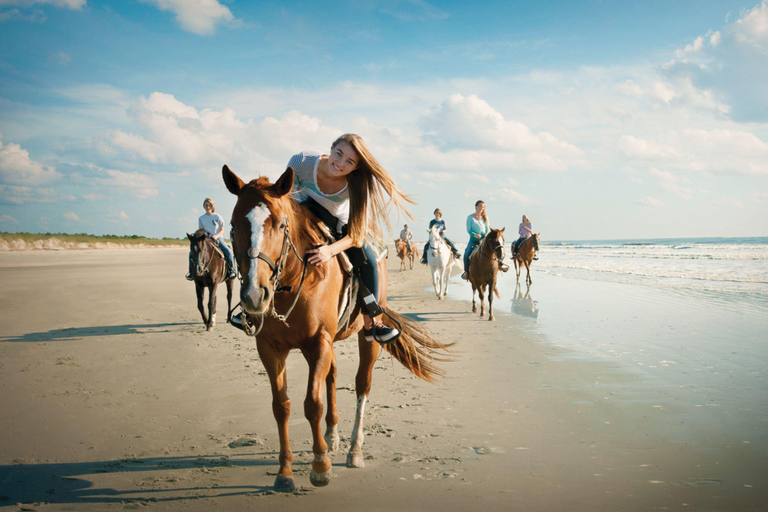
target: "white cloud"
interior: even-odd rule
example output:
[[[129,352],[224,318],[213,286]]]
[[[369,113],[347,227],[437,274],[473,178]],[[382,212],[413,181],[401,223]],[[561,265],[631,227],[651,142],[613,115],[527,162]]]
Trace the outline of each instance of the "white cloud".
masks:
[[[36,185],[49,183],[57,180],[60,176],[55,169],[35,161],[31,159],[27,150],[21,148],[21,146],[13,143],[3,144],[2,139],[2,134],[0,134],[0,183],[4,184],[23,185]]]
[[[649,175],[656,178],[661,188],[668,192],[676,195],[682,199],[687,200],[693,199],[693,189],[687,186],[692,181],[687,178],[673,175],[672,173],[666,171],[662,171],[652,167],[649,171]]]
[[[636,205],[637,204],[648,207],[660,207],[665,206],[663,202],[657,199],[650,196],[646,197],[636,201]]]
[[[745,12],[735,22],[727,24],[719,30],[699,37],[676,53],[677,58],[663,67],[664,74],[674,83],[689,84],[689,95],[697,99],[700,106],[723,103],[726,108],[719,108],[720,112],[738,121],[768,121],[768,89],[764,85],[768,80],[768,0],[763,0],[760,4]]]
[[[0,203],[18,204],[17,205],[28,203],[51,203],[63,201],[77,201],[74,196],[67,194],[63,194],[52,188],[4,185],[0,185]]]
[[[583,153],[579,148],[546,132],[533,133],[524,123],[506,119],[486,102],[475,95],[466,96],[454,94],[422,117],[420,124],[424,131],[423,138],[442,154],[438,156],[458,164],[462,160],[471,165],[470,169],[476,169],[479,163],[497,160],[492,168],[504,167],[508,170],[525,171],[531,170],[548,171],[564,171],[579,161]]]
[[[2,214],[4,215],[0,215],[0,223],[5,224],[17,224],[20,222],[19,221],[10,215],[6,214]]]
[[[213,34],[220,23],[232,23],[235,19],[229,8],[214,0],[142,0],[146,3],[152,4],[161,10],[172,12],[183,29],[199,35],[206,35]]]
[[[128,193],[134,196],[142,199],[159,195],[156,181],[148,176],[133,172],[128,173],[116,170],[106,170],[107,178],[97,178],[95,181],[102,186],[119,189],[119,193]]]
[[[118,215],[119,215],[120,218],[125,219],[129,219],[129,216],[125,213],[126,212],[121,210]]]
[[[78,215],[72,212],[67,212],[62,215],[65,219],[73,221],[79,221],[80,219]]]

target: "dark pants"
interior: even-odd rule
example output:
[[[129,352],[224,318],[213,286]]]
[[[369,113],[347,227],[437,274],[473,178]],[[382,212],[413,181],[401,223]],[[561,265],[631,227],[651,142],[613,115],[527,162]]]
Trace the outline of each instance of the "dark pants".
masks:
[[[444,236],[442,236],[443,240],[449,245],[452,251],[452,252],[457,253],[458,251],[454,244],[451,240]],[[429,248],[429,241],[424,245],[423,258],[426,260],[427,257],[426,254]]]
[[[473,237],[469,241],[466,248],[463,256],[464,270],[468,272],[469,258],[472,251],[483,239],[477,239]]]
[[[365,241],[361,247],[352,247],[344,251],[357,271],[363,284],[374,296],[378,303],[379,298],[379,281],[378,270],[375,253],[370,245]],[[346,236],[347,226],[342,226],[341,232],[337,232],[338,219],[329,212],[321,205],[309,197],[304,203],[331,231],[337,241]]]

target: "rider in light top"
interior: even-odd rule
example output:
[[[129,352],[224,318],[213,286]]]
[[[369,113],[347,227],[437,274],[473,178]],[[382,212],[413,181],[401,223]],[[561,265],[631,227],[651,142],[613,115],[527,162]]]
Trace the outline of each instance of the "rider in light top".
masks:
[[[439,234],[443,239],[451,248],[453,255],[458,260],[461,256],[454,244],[450,239],[445,236],[446,227],[443,219],[442,221],[442,212],[438,207],[433,211],[435,218],[429,222],[429,228],[430,232],[436,224],[439,228]],[[421,260],[420,260],[422,264],[427,264],[427,252],[429,248],[429,240],[425,245]]]
[[[412,242],[413,236],[409,229],[407,224],[405,224],[403,229],[401,230],[399,238],[405,242],[407,250],[407,254],[410,255],[412,248]]]
[[[519,226],[519,238],[514,242],[513,247],[513,257],[515,256],[521,243],[528,238],[533,234],[532,230],[532,226],[530,221],[525,214],[522,217],[522,221]],[[538,260],[537,255],[534,255],[534,260]]]
[[[390,201],[401,212],[410,217],[404,203],[416,203],[400,189],[386,169],[376,160],[361,137],[355,134],[345,134],[334,141],[328,155],[315,151],[304,151],[293,156],[287,165],[295,171],[293,192],[297,200],[308,203],[309,207],[334,233],[336,242],[307,251],[307,262],[316,265],[321,265],[342,251],[346,252],[354,266],[358,268],[362,282],[373,296],[365,299],[365,304],[378,303],[379,281],[375,252],[365,240],[366,233],[381,234],[379,226],[381,222],[390,227],[387,205]],[[388,342],[400,335],[397,330],[384,325],[377,320],[377,315],[364,314],[364,333],[366,340]],[[370,307],[367,311],[376,311],[376,307]],[[390,198],[386,202],[384,192]]]
[[[213,201],[209,198],[205,198],[203,206],[206,213],[199,217],[198,229],[203,229],[216,241],[224,254],[227,262],[228,268],[227,278],[232,278],[236,277],[235,270],[235,265],[232,251],[222,236],[225,230],[226,224],[222,216],[215,212],[215,206]],[[189,272],[186,277],[190,281],[194,280],[193,276],[194,272],[191,254],[190,252],[190,264]]]

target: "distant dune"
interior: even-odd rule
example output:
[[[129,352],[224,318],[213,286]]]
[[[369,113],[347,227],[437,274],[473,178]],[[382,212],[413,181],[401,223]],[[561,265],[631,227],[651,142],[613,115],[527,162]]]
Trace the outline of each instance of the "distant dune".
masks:
[[[187,246],[187,241],[178,239],[156,239],[141,237],[103,237],[91,235],[82,235],[52,234],[39,235],[24,233],[0,233],[0,252],[7,251],[42,250],[77,250],[130,249],[165,248],[175,248]]]

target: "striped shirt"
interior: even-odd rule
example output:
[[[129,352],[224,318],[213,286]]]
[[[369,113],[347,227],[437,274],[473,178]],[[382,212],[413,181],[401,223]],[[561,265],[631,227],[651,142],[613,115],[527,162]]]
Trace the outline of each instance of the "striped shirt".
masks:
[[[333,194],[327,194],[321,191],[317,183],[317,173],[319,163],[322,153],[315,151],[305,151],[292,156],[287,166],[294,169],[294,181],[292,191],[295,198],[300,202],[304,202],[309,196],[326,209],[339,221],[338,230],[349,222],[349,191],[346,185],[340,190]]]

